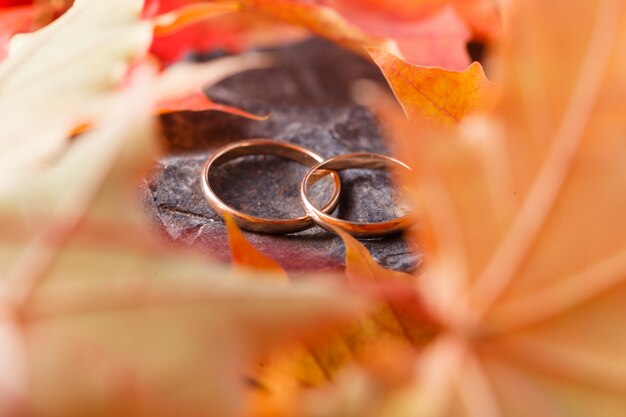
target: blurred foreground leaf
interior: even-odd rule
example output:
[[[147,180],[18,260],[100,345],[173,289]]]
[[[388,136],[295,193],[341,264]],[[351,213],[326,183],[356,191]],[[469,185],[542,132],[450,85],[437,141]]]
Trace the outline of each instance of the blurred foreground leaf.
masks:
[[[626,333],[618,318],[625,314],[626,281],[625,198],[626,168],[624,141],[623,75],[626,70],[622,52],[626,43],[626,9],[622,1],[550,2],[518,1],[510,38],[501,61],[504,82],[502,103],[493,114],[473,117],[447,133],[418,130],[415,125],[402,128],[395,135],[401,156],[415,169],[411,182],[413,200],[424,220],[418,238],[429,255],[420,285],[423,299],[446,327],[419,362],[416,387],[402,402],[403,415],[470,416],[622,416],[626,410]],[[450,89],[450,95],[466,91]]]
[[[170,247],[156,239],[135,200],[137,181],[153,158],[156,142],[150,119],[152,105],[149,66],[136,69],[128,91],[116,98],[113,112],[105,117],[100,125],[71,144],[46,173],[22,178],[28,189],[0,199],[0,264],[1,268],[0,367],[7,370],[0,378],[0,410],[5,415],[31,412],[40,416],[126,416],[239,415],[245,407],[246,371],[267,348],[314,331],[355,314],[361,304],[344,292],[322,283],[292,286],[252,282],[202,257]]]

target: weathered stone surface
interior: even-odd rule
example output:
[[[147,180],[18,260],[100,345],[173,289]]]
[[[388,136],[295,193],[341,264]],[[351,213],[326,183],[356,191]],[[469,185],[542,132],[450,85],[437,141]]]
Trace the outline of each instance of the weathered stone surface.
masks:
[[[182,243],[202,248],[220,259],[228,260],[228,244],[224,223],[208,206],[201,193],[200,177],[203,164],[209,155],[224,144],[248,138],[269,137],[302,145],[325,157],[359,151],[388,153],[380,131],[371,113],[351,101],[349,91],[354,80],[365,77],[380,81],[380,75],[375,67],[362,59],[320,40],[314,40],[277,50],[278,65],[274,68],[250,71],[234,76],[206,91],[212,99],[261,114],[271,112],[270,119],[262,122],[252,121],[216,112],[179,113],[163,117],[163,129],[169,144],[169,151],[147,182],[149,210],[171,238]],[[245,212],[267,217],[299,216],[302,212],[297,197],[297,186],[307,168],[294,163],[270,156],[252,156],[231,161],[217,170],[211,180],[218,194],[228,203]],[[258,249],[275,259],[285,268],[293,271],[334,269],[342,266],[345,253],[344,247],[339,237],[316,227],[299,233],[286,235],[245,234]],[[385,173],[368,170],[349,170],[341,174],[343,190],[337,214],[343,218],[362,221],[379,221],[397,216],[393,190]],[[364,242],[377,261],[387,267],[399,270],[416,269],[420,256],[399,236]],[[330,190],[321,184],[315,191],[321,202]]]

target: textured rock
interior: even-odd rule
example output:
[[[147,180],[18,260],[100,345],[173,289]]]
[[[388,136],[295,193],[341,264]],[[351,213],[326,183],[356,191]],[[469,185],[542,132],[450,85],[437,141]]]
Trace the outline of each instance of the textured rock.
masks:
[[[339,154],[362,151],[388,153],[380,131],[371,113],[351,101],[349,91],[353,82],[360,78],[368,78],[383,82],[375,66],[322,40],[312,40],[276,50],[278,65],[274,68],[250,71],[236,75],[205,91],[212,99],[260,114],[272,112],[270,119],[262,122],[248,120],[216,112],[183,112],[162,117],[163,129],[169,145],[169,151],[147,182],[147,202],[149,210],[172,239],[207,251],[220,259],[228,260],[228,243],[223,222],[206,204],[200,189],[200,177],[203,164],[211,153],[226,143],[249,138],[268,137],[299,144],[327,157]],[[298,184],[306,170],[303,166],[271,156],[252,156],[234,160],[217,169],[211,181],[224,201],[245,212],[267,217],[299,216],[302,212],[297,197]],[[342,266],[345,253],[344,247],[339,237],[316,227],[299,233],[287,235],[245,234],[259,250],[275,259],[290,271],[334,269]],[[335,214],[346,219],[364,221],[380,221],[397,216],[393,190],[385,173],[369,170],[348,170],[341,174],[343,189],[339,207]],[[417,252],[409,247],[401,236],[364,241],[376,260],[387,267],[399,270],[414,270],[420,260]],[[315,188],[317,199],[323,200],[330,190],[322,184]]]

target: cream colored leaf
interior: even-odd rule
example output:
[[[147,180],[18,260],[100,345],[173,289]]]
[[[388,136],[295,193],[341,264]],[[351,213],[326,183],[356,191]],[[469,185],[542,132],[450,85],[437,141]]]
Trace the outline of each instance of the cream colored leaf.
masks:
[[[502,59],[503,99],[496,113],[478,117],[460,128],[460,134],[436,135],[415,140],[415,132],[404,131],[402,149],[413,149],[406,157],[420,168],[412,181],[414,197],[431,239],[424,244],[429,250],[422,291],[448,329],[443,336],[452,339],[461,352],[454,370],[430,397],[447,398],[431,415],[504,416],[623,416],[626,410],[626,333],[620,319],[624,314],[626,290],[626,220],[626,198],[622,190],[626,181],[624,89],[626,30],[626,8],[622,0],[547,2],[531,0],[517,2],[511,22],[511,34]],[[436,385],[423,376],[415,389],[420,392]],[[433,349],[443,356],[449,344],[434,344]],[[412,415],[428,411],[418,404]]]
[[[79,0],[62,16],[47,26],[35,32],[16,36],[12,39],[9,57],[0,63],[0,156],[1,176],[0,191],[16,185],[25,168],[33,169],[45,165],[65,143],[65,137],[72,128],[81,123],[98,121],[109,105],[110,95],[123,77],[130,62],[147,51],[152,38],[152,29],[149,23],[140,21],[139,16],[143,0]]]
[[[244,409],[245,373],[268,347],[349,316],[360,308],[359,301],[325,284],[284,286],[259,283],[240,277],[198,255],[177,250],[155,238],[136,200],[137,182],[155,154],[155,132],[151,124],[152,88],[149,71],[141,67],[135,73],[134,89],[115,98],[111,112],[96,128],[73,142],[51,170],[31,177],[27,201],[21,200],[22,192],[0,200],[0,216],[3,232],[0,236],[0,263],[2,270],[2,321],[0,364],[12,364],[13,373],[0,379],[0,403],[22,405],[12,393],[18,392],[35,414],[48,417],[83,415],[173,416],[178,415],[238,415]]]

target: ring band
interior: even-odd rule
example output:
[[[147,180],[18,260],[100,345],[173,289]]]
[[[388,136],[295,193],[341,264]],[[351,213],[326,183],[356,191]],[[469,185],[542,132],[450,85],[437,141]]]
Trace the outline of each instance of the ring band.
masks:
[[[289,219],[270,219],[257,217],[243,213],[229,206],[217,196],[210,185],[209,176],[211,169],[219,166],[233,159],[245,156],[262,154],[279,156],[302,164],[308,167],[314,166],[324,160],[320,155],[299,146],[269,139],[252,139],[237,142],[222,148],[206,161],[202,174],[202,190],[207,201],[217,214],[224,218],[224,213],[230,214],[238,225],[244,229],[264,233],[291,233],[307,229],[314,225],[312,219],[307,215]],[[334,186],[332,195],[319,211],[323,213],[330,213],[335,209],[339,201],[340,190],[341,186],[338,174],[334,172],[327,172],[317,178],[331,174]]]
[[[322,171],[327,175],[328,171],[334,172],[352,168],[361,168],[382,169],[396,166],[411,171],[410,167],[398,160],[384,155],[368,153],[354,153],[341,155],[331,158],[312,167],[301,182],[300,191],[301,203],[305,211],[316,224],[329,231],[334,233],[333,227],[339,228],[356,237],[378,237],[396,233],[409,227],[414,224],[415,213],[410,213],[389,221],[370,223],[353,222],[336,218],[329,215],[315,206],[311,201],[308,195],[308,188],[322,177],[318,172]]]

